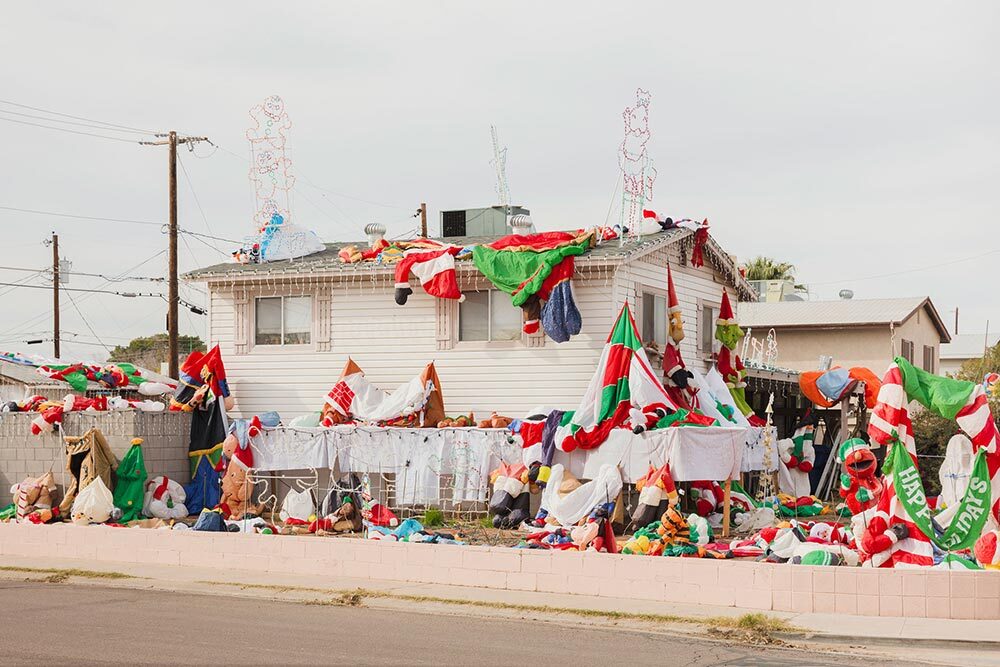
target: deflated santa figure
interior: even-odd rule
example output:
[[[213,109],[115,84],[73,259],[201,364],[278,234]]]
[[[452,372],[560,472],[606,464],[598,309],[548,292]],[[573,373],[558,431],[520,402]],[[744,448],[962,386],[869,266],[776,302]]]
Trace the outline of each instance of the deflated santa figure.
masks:
[[[665,376],[664,385],[669,396],[677,406],[689,409],[696,407],[694,387],[690,386],[689,381],[693,376],[687,369],[680,352],[680,343],[685,337],[681,310],[675,290],[671,271],[668,264],[667,271],[668,293],[668,334],[663,356],[663,368]]]

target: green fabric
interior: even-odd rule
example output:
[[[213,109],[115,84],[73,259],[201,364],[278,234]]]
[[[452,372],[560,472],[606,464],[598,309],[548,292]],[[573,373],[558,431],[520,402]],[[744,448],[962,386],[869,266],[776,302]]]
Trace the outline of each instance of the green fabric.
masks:
[[[822,502],[818,502],[811,504],[792,508],[778,503],[778,510],[781,515],[787,517],[806,517],[815,516],[821,514],[824,508]]]
[[[893,489],[906,515],[922,533],[943,550],[954,551],[971,548],[981,533],[988,517],[991,503],[991,487],[986,458],[986,450],[982,447],[976,454],[968,487],[955,515],[943,535],[939,539],[933,528],[931,511],[928,505],[919,472],[911,456],[901,444],[896,441],[891,450]]]
[[[950,420],[954,421],[958,413],[967,403],[976,386],[974,383],[935,375],[914,366],[902,357],[896,357],[894,361],[900,369],[906,394],[911,401],[917,401],[926,408]]]
[[[684,408],[679,408],[674,412],[667,415],[658,420],[651,430],[667,428],[676,424],[680,424],[685,426],[700,427],[706,427],[708,424],[690,423],[684,423],[692,412]]]
[[[140,518],[144,496],[144,489],[147,477],[141,446],[137,444],[131,446],[120,462],[117,471],[117,482],[114,489],[113,500],[115,506],[122,510],[122,517],[120,521],[124,523]]]
[[[743,339],[744,333],[738,324],[716,324],[715,338],[730,350],[734,350],[739,341]]]
[[[967,557],[949,553],[944,556],[938,565],[948,565],[950,569],[983,570],[981,566],[973,560]]]
[[[521,250],[496,250],[485,245],[476,245],[473,249],[473,261],[478,270],[498,289],[512,295],[512,304],[516,307],[523,305],[527,299],[537,293],[556,265],[568,256],[583,255],[589,249],[589,240],[577,243],[570,243],[554,249],[541,251]],[[518,291],[523,283],[524,287]]]
[[[733,406],[726,404],[716,400],[716,407],[718,411],[724,418],[730,422],[735,423],[734,415],[735,411]]]
[[[0,511],[0,520],[7,520],[16,517],[16,507],[14,503],[10,503]]]
[[[759,502],[744,489],[739,481],[735,480],[731,480],[731,489],[730,494],[731,498],[738,495],[739,496],[745,498],[748,503],[755,508],[759,508],[763,505]]]
[[[801,461],[803,456],[804,445],[806,441],[813,441],[815,436],[814,429],[803,427],[795,432],[792,439],[793,443],[792,454]]]

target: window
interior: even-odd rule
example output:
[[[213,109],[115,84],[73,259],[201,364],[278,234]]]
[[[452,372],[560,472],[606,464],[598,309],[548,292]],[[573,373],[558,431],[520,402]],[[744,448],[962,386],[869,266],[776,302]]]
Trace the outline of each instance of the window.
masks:
[[[900,355],[909,362],[913,364],[914,356],[914,345],[912,341],[905,339],[901,339]]]
[[[923,345],[923,369],[931,373],[935,372],[934,346]]]
[[[486,291],[466,293],[466,298],[459,306],[459,341],[514,341],[520,339],[522,327],[522,309],[513,306],[508,295],[495,289]]]
[[[311,340],[312,318],[312,297],[307,296],[262,297],[255,300],[255,345],[292,345],[309,344]]]
[[[699,351],[706,356],[712,354],[715,337],[716,321],[718,317],[719,305],[703,303],[701,307],[699,326]]]
[[[667,297],[657,294],[645,292],[642,295],[642,339],[644,343],[655,343],[662,350],[665,346],[667,339]]]

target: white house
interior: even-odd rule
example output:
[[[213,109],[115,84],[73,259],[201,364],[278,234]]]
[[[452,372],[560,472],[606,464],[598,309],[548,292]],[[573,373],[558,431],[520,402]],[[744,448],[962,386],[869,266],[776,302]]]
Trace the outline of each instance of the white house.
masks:
[[[393,266],[340,263],[337,252],[346,243],[328,244],[326,251],[294,261],[246,265],[227,263],[196,270],[184,276],[187,281],[204,283],[208,291],[209,345],[220,344],[239,416],[275,409],[286,419],[320,409],[326,393],[337,380],[348,357],[353,357],[374,384],[390,390],[413,377],[431,360],[436,362],[448,415],[473,412],[485,418],[493,411],[517,417],[540,405],[575,409],[594,371],[613,321],[625,299],[629,301],[646,342],[666,340],[666,266],[669,259],[688,334],[681,347],[686,363],[708,370],[716,316],[723,289],[729,290],[732,303],[756,296],[731,259],[711,237],[704,247],[704,266],[696,269],[688,263],[694,244],[693,232],[675,228],[621,246],[618,241],[609,241],[576,258],[575,298],[583,318],[582,332],[561,345],[542,335],[522,335],[520,310],[511,306],[509,296],[495,289],[470,261],[458,261],[458,281],[467,298],[463,303],[429,297],[417,286],[405,307],[393,302]],[[447,242],[466,245],[487,242],[491,238],[449,237]]]

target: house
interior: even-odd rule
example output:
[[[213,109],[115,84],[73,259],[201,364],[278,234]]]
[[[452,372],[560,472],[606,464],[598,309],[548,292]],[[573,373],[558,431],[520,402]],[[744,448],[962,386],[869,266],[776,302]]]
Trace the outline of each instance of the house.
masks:
[[[950,343],[941,345],[939,373],[943,375],[955,375],[965,361],[982,357],[986,349],[990,348],[1000,343],[1000,333],[985,334],[979,333],[972,334],[956,334],[952,336]]]
[[[831,356],[833,364],[846,367],[865,366],[880,376],[895,356],[902,356],[915,365],[931,372],[938,372],[941,344],[950,342],[951,337],[931,300],[926,297],[860,300],[844,299],[829,301],[790,301],[740,304],[740,321],[745,330],[750,328],[753,339],[763,340],[772,328],[777,342],[777,363],[781,366],[800,371],[819,369],[822,355]]]
[[[728,290],[733,303],[756,296],[731,259],[710,236],[704,247],[704,266],[694,269],[688,261],[695,243],[692,231],[676,228],[624,243],[609,240],[575,259],[574,294],[583,319],[582,333],[560,345],[540,334],[526,335],[521,332],[521,312],[468,261],[457,261],[456,275],[466,301],[431,298],[418,285],[404,307],[393,301],[394,267],[373,263],[343,264],[337,253],[347,243],[328,244],[326,250],[294,261],[258,264],[219,264],[185,274],[186,281],[204,283],[208,293],[208,343],[221,346],[238,415],[276,409],[285,419],[317,410],[350,356],[374,384],[390,390],[418,374],[427,362],[435,360],[448,413],[488,416],[492,412],[521,417],[540,405],[575,409],[591,378],[621,303],[628,300],[645,340],[664,343],[666,336],[666,268],[669,260],[687,328],[681,351],[687,363],[707,370],[711,355],[715,322],[723,289]],[[448,242],[461,245],[490,242],[496,237],[447,237]]]
[[[11,362],[0,361],[0,406],[10,402],[22,402],[27,398],[34,395],[40,395],[60,399],[68,393],[73,393],[70,387],[64,382],[52,380],[37,373],[35,368]]]

